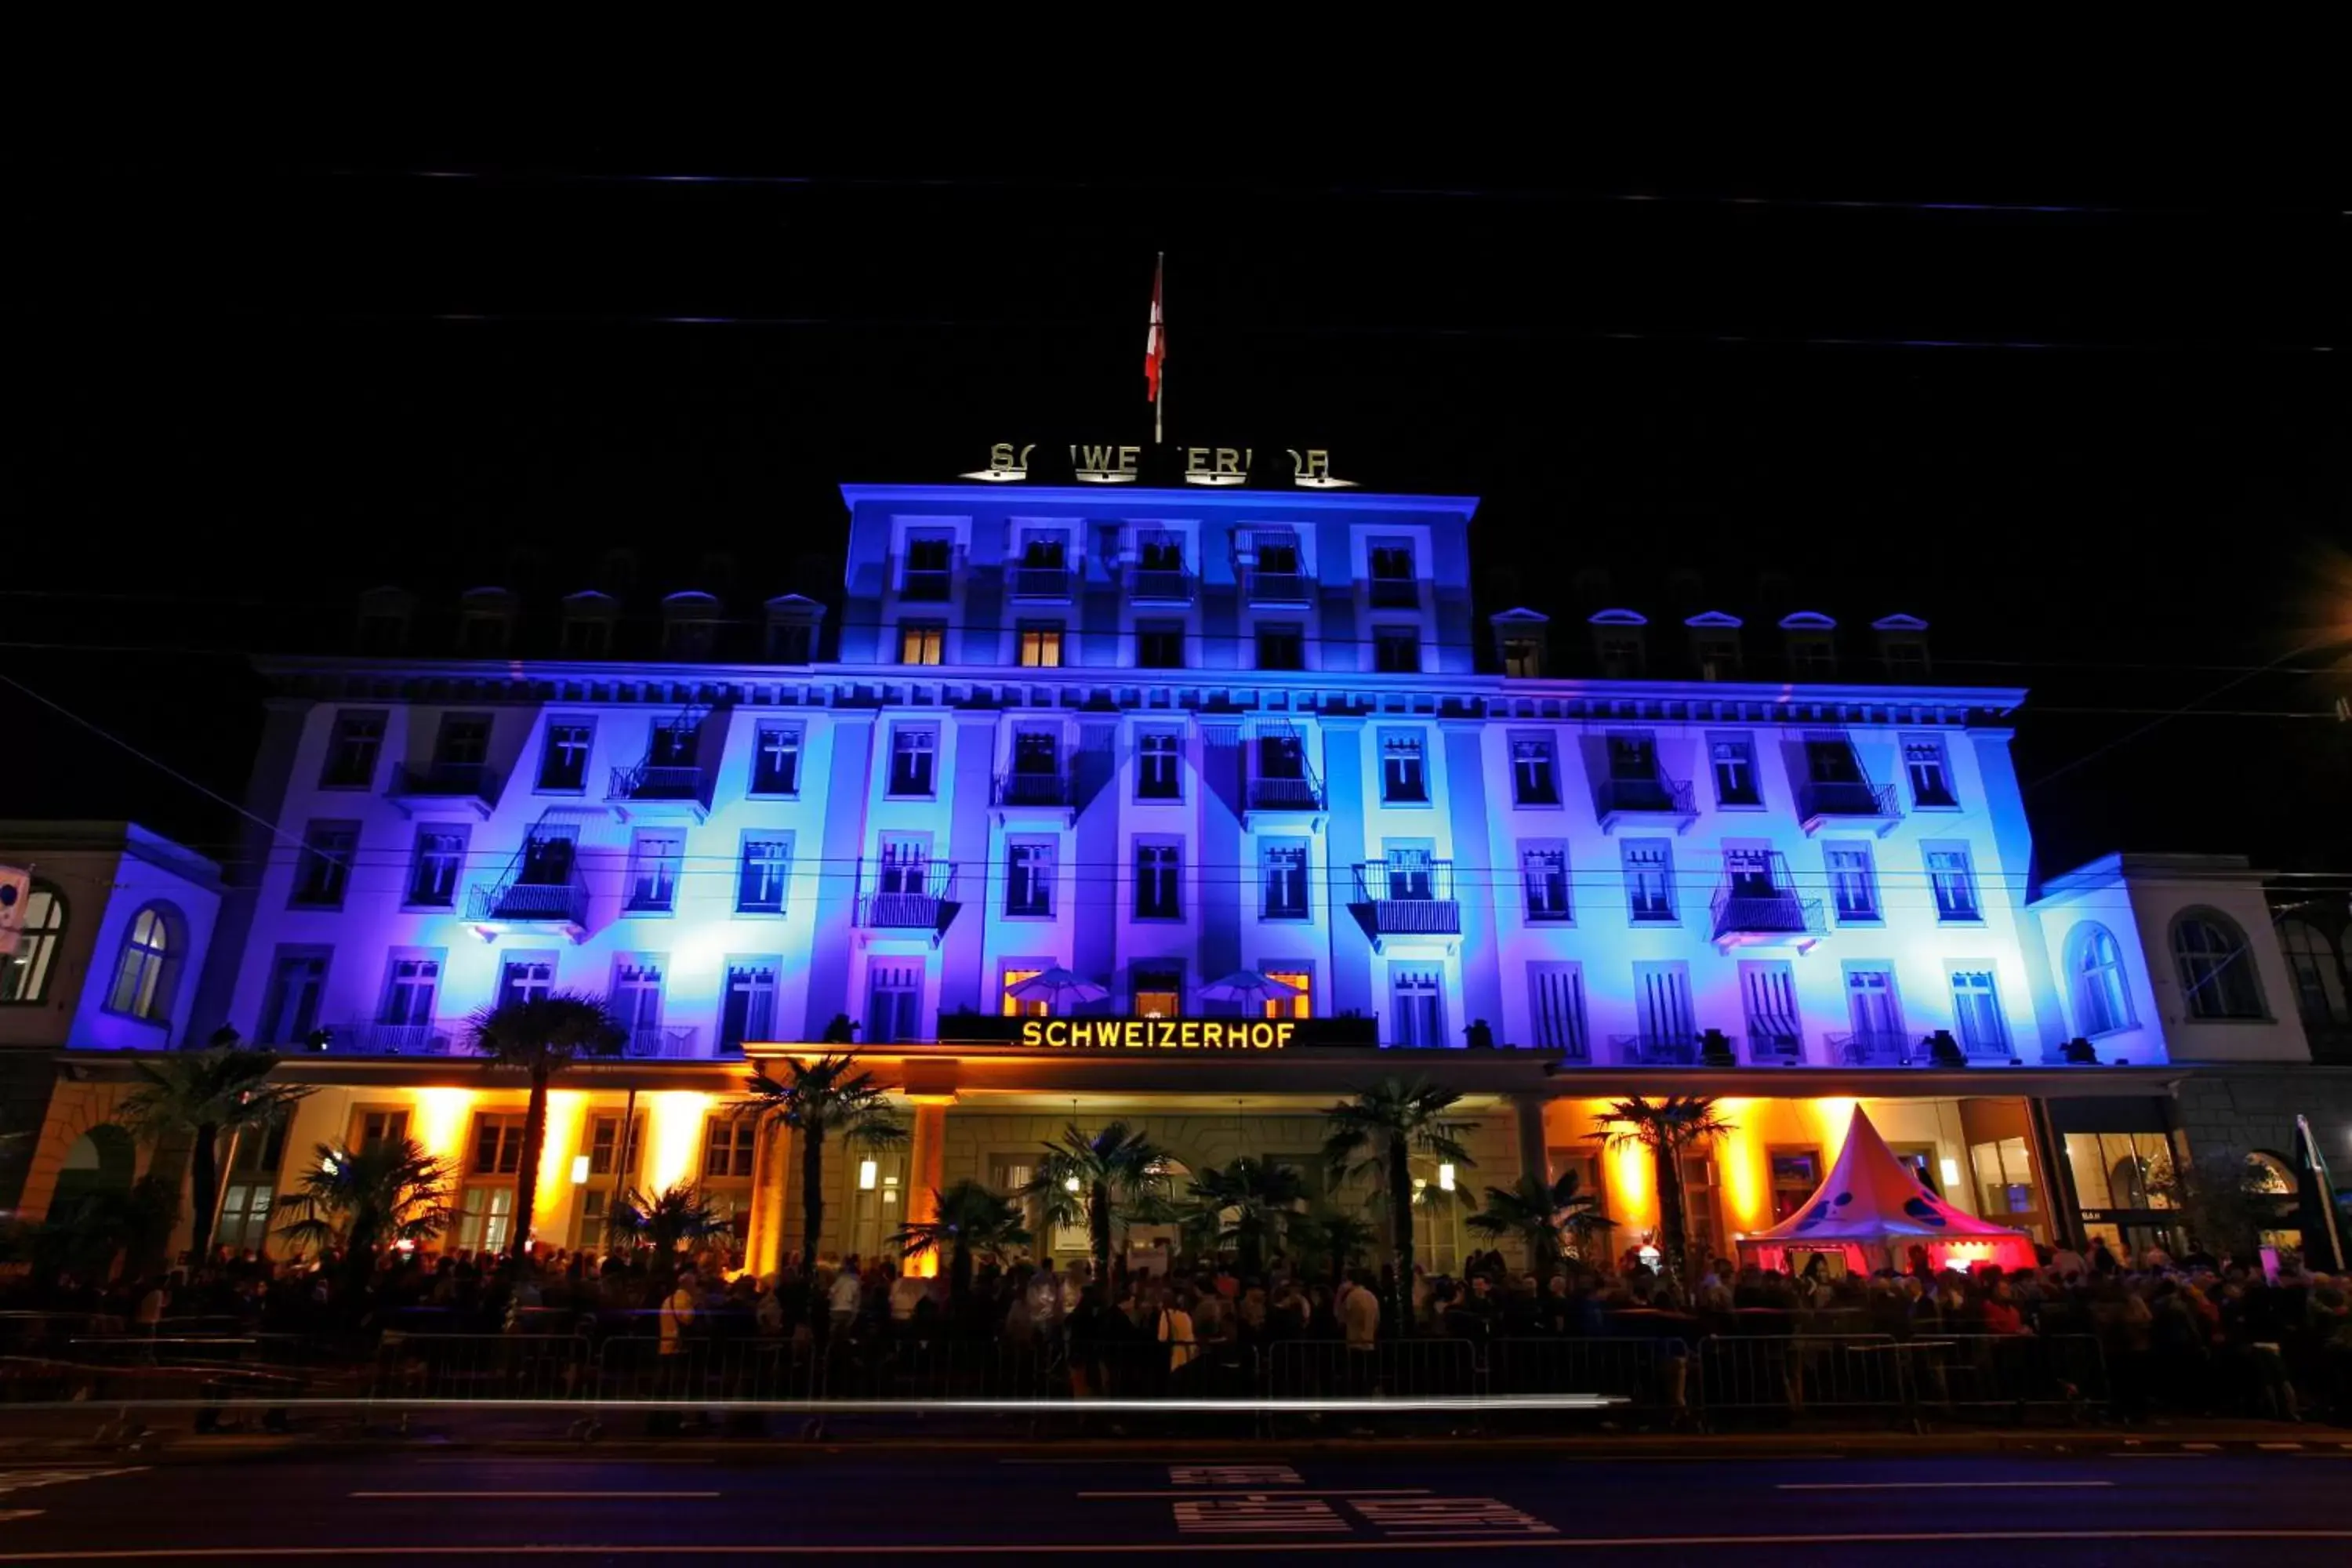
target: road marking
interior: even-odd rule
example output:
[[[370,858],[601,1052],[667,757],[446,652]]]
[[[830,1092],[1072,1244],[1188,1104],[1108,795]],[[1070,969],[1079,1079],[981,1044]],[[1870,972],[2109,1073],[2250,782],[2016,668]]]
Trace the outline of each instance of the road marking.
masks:
[[[1497,1499],[1456,1497],[1349,1502],[1349,1508],[1387,1536],[1397,1538],[1462,1537],[1475,1531],[1495,1532],[1500,1536],[1557,1536],[1557,1528]]]
[[[2116,1482],[2101,1480],[1947,1481],[1852,1483],[1780,1483],[1777,1489],[1806,1491],[1820,1490],[1898,1490],[1939,1489],[2037,1489],[2097,1488],[2112,1488]]]
[[[140,1466],[112,1468],[48,1468],[16,1470],[0,1470],[0,1495],[17,1489],[33,1489],[75,1481],[144,1473],[150,1467]]]
[[[2305,1445],[2298,1442],[2271,1442],[2255,1444],[2257,1450],[2273,1451],[2289,1451],[2301,1450]]]
[[[1226,1485],[1250,1487],[1272,1485],[1286,1487],[1303,1484],[1302,1479],[1292,1466],[1286,1464],[1195,1464],[1169,1466],[1171,1485],[1185,1487]]]
[[[2217,1443],[2208,1442],[2189,1442],[2180,1445],[2185,1449],[2205,1451],[2218,1451],[2221,1446]]]
[[[1168,1489],[1120,1490],[1087,1490],[1074,1494],[1079,1499],[1202,1498],[1206,1499],[1274,1496],[1286,1497],[1388,1497],[1427,1496],[1429,1488],[1360,1489],[1300,1489],[1285,1487],[1280,1492],[1271,1494],[1262,1489],[1240,1490],[1214,1490],[1200,1489]]]
[[[723,1495],[717,1490],[618,1490],[499,1489],[492,1490],[362,1490],[346,1494],[352,1499],[390,1500],[451,1500],[580,1499],[651,1500],[663,1499],[714,1499]]]
[[[1234,1497],[1178,1501],[1172,1504],[1172,1519],[1179,1535],[1223,1534],[1349,1534],[1353,1527],[1336,1513],[1328,1502],[1290,1493],[1276,1495],[1262,1493]]]
[[[696,1540],[670,1543],[462,1544],[168,1547],[0,1552],[0,1563],[58,1562],[242,1561],[357,1557],[408,1559],[501,1556],[624,1557],[1077,1556],[1367,1552],[1424,1552],[1442,1548],[1621,1550],[1645,1547],[1902,1544],[1947,1542],[2202,1541],[2238,1542],[2352,1540],[2352,1529],[2144,1529],[2116,1530],[2040,1530],[1607,1537],[1518,1536],[1310,1541],[1105,1542],[1096,1543],[972,1542],[712,1544]]]

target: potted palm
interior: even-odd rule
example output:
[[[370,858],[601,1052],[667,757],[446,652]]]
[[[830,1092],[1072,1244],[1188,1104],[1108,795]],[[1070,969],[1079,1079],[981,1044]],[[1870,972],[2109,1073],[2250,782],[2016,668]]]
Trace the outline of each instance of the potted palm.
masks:
[[[1342,1179],[1368,1173],[1376,1177],[1385,1198],[1395,1289],[1400,1299],[1392,1304],[1393,1319],[1401,1327],[1410,1323],[1410,1282],[1414,1256],[1413,1218],[1414,1190],[1411,1164],[1413,1157],[1465,1166],[1475,1165],[1463,1140],[1477,1125],[1449,1114],[1461,1097],[1459,1091],[1419,1079],[1389,1079],[1327,1109],[1325,1115],[1330,1127],[1322,1153],[1332,1174]]]
[[[546,1134],[550,1085],[581,1056],[618,1056],[628,1034],[602,998],[579,993],[555,992],[541,995],[514,999],[478,1010],[467,1022],[471,1043],[492,1073],[520,1071],[528,1076],[529,1089],[509,1251],[519,1266],[528,1255],[535,1214],[536,1185]]]

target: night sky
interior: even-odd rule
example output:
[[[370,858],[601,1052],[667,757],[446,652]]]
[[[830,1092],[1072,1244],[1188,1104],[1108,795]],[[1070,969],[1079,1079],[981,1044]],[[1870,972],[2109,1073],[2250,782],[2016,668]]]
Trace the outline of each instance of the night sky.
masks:
[[[979,465],[991,441],[1145,440],[1140,362],[1153,252],[1168,251],[1169,436],[1172,442],[1326,447],[1337,470],[1370,487],[1471,492],[1485,611],[1546,603],[1587,567],[1610,572],[1617,598],[1656,615],[1665,573],[1687,569],[1725,609],[1754,615],[1765,573],[1852,626],[1906,609],[1931,621],[1938,678],[2035,689],[2019,745],[2045,874],[2108,848],[2236,850],[2285,869],[2352,875],[2352,729],[2328,711],[2352,689],[2352,399],[2347,398],[2341,203],[1943,180],[1484,188],[1475,179],[1314,186],[1033,180],[815,179],[684,184],[511,169],[432,178],[396,163],[339,170],[111,171],[102,194],[47,190],[37,287],[14,305],[20,354],[0,557],[0,669],[189,776],[239,796],[259,720],[244,651],[312,647],[344,632],[362,586],[398,581],[430,598],[514,576],[581,586],[609,546],[678,563],[662,585],[717,588],[742,608],[787,588],[824,595],[844,523],[840,480],[938,480]],[[0,684],[0,815],[131,817],[204,847],[233,837],[227,812]],[[725,586],[688,580],[702,552],[740,563]]]

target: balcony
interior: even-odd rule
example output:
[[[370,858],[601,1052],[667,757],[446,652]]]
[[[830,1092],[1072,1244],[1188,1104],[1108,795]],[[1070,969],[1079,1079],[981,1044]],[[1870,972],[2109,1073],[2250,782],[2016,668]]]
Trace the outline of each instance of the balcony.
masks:
[[[1421,601],[1420,584],[1416,579],[1376,578],[1370,579],[1368,585],[1369,606],[1377,609],[1419,609]]]
[[[458,1019],[421,1023],[355,1022],[330,1031],[326,1055],[427,1056],[472,1055],[467,1025]]]
[[[607,804],[619,820],[689,820],[700,825],[709,816],[709,786],[704,770],[696,764],[658,764],[647,763],[632,767],[616,767],[612,770]]]
[[[1921,1059],[1907,1037],[1900,1033],[1883,1031],[1860,1031],[1828,1035],[1825,1040],[1833,1060],[1840,1065],[1861,1067],[1902,1067]]]
[[[1672,821],[1677,834],[1685,833],[1698,817],[1693,785],[1659,773],[1649,777],[1603,779],[1600,784],[1597,805],[1600,825],[1604,834],[1614,834],[1621,827],[1652,827]]]
[[[882,873],[883,885],[860,891],[855,917],[857,928],[873,935],[924,935],[936,948],[961,909],[957,898],[955,864],[933,862],[919,869],[888,868]],[[874,873],[864,872],[861,879],[870,879]]]
[[[439,808],[457,803],[470,807],[486,820],[497,805],[503,780],[499,772],[485,763],[436,763],[422,766],[395,767],[385,797],[410,816],[419,805]]]
[[[1810,837],[1824,826],[1871,826],[1882,838],[1902,819],[1895,786],[1874,786],[1866,781],[1817,781],[1798,784],[1797,798],[1802,831]]]
[[[1348,907],[1378,952],[1397,939],[1434,938],[1450,949],[1461,934],[1460,908],[1452,885],[1453,867],[1451,861],[1431,861],[1411,865],[1386,862],[1359,863],[1355,868],[1355,899]]]
[[[1701,1048],[1697,1034],[1687,1032],[1646,1032],[1610,1037],[1611,1051],[1619,1066],[1661,1066],[1694,1067],[1700,1063]]]
[[[1066,601],[1071,597],[1075,574],[1069,568],[1061,566],[1020,565],[1009,568],[1005,574],[1007,597],[1015,600],[1036,601],[1040,600]]]
[[[1189,572],[1180,569],[1162,569],[1133,567],[1126,574],[1126,595],[1131,602],[1159,605],[1191,605],[1197,595],[1197,579]]]
[[[1801,1066],[1805,1060],[1803,1039],[1801,1033],[1786,1029],[1751,1030],[1744,1038],[1743,1058],[1752,1066]]]
[[[1242,574],[1244,597],[1254,605],[1307,605],[1312,602],[1312,580],[1297,571],[1280,572],[1246,568]]]
[[[697,1058],[698,1029],[692,1026],[640,1026],[629,1030],[623,1045],[623,1053],[625,1058],[646,1059],[677,1059]]]
[[[1721,952],[1742,946],[1789,946],[1806,952],[1822,939],[1826,930],[1821,900],[1804,900],[1786,891],[1753,892],[1736,890],[1737,883],[1728,881],[1717,890],[1713,902],[1712,938]]]
[[[1260,777],[1247,780],[1243,830],[1253,833],[1285,826],[1306,826],[1311,831],[1320,831],[1325,822],[1326,798],[1319,781],[1313,777]]]
[[[563,931],[575,943],[585,936],[589,891],[576,873],[561,881],[539,882],[516,879],[476,887],[469,890],[467,920],[487,941],[504,931],[519,928],[551,928]]]
[[[1072,778],[1064,772],[1013,771],[1000,773],[993,782],[991,806],[1001,821],[1014,816],[1042,816],[1059,819],[1065,827],[1076,817]]]
[[[949,569],[908,569],[903,572],[899,597],[902,602],[944,603],[950,599],[952,574]]]

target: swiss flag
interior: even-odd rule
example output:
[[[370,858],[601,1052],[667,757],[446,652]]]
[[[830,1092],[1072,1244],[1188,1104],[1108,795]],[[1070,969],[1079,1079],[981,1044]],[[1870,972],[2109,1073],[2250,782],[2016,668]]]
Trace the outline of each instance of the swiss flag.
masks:
[[[1164,254],[1155,264],[1155,268],[1144,369],[1148,386],[1148,401],[1156,405],[1160,398],[1162,367],[1167,348],[1162,307],[1162,273],[1164,267]]]

